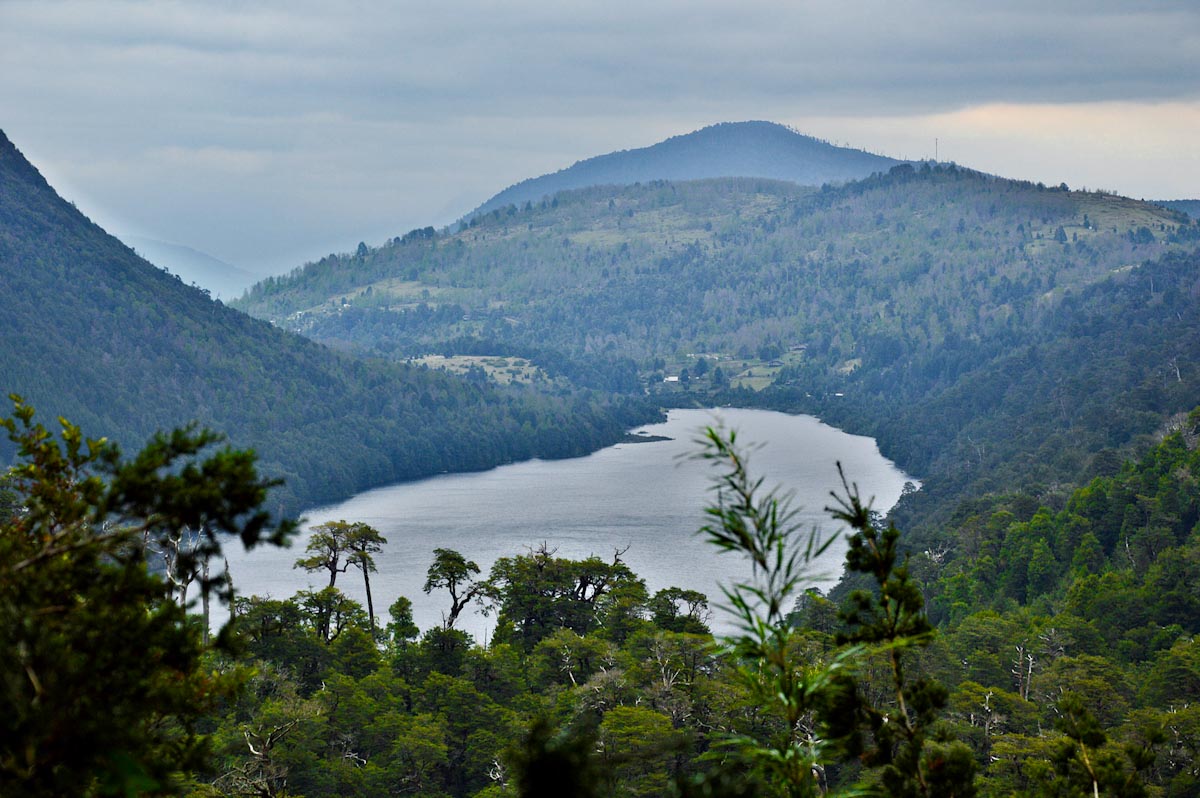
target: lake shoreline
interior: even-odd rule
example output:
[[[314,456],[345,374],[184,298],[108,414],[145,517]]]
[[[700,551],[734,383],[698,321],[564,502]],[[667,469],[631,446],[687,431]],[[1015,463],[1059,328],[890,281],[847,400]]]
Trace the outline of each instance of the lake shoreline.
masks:
[[[748,576],[748,569],[733,557],[721,557],[695,533],[705,521],[704,508],[713,502],[713,468],[695,456],[705,427],[737,428],[739,441],[746,444],[752,474],[795,494],[803,525],[828,526],[828,491],[838,487],[834,461],[844,461],[849,476],[890,508],[910,478],[880,454],[874,440],[836,430],[812,416],[741,408],[669,409],[665,422],[636,426],[627,433],[637,440],[623,441],[581,457],[513,463],[483,471],[439,475],[365,491],[345,501],[308,509],[305,528],[331,520],[363,521],[377,528],[390,542],[376,559],[379,571],[371,577],[376,609],[385,608],[400,594],[410,598],[421,629],[440,623],[445,598],[421,590],[434,548],[452,548],[478,563],[484,578],[495,559],[519,555],[544,542],[571,560],[595,555],[610,560],[614,551],[627,550],[621,559],[646,582],[649,592],[672,586],[701,590],[717,603],[721,584]],[[290,549],[259,549],[250,554],[230,551],[230,570],[240,595],[267,594],[281,600],[303,589],[318,589],[328,582],[291,567],[303,551],[307,532],[301,533]],[[842,543],[834,554],[812,567],[814,584],[829,587],[841,576]],[[463,613],[462,626],[477,637],[487,633],[489,620]],[[345,574],[337,585],[358,601],[363,599],[361,582]]]

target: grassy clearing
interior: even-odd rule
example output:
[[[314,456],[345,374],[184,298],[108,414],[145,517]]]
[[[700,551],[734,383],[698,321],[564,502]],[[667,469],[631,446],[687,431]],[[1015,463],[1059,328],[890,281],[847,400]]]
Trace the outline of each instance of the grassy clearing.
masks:
[[[474,369],[481,369],[489,379],[500,384],[522,383],[526,384],[547,379],[546,375],[535,365],[526,359],[517,357],[460,355],[447,357],[440,355],[429,355],[412,360],[414,363],[456,374],[468,374]]]

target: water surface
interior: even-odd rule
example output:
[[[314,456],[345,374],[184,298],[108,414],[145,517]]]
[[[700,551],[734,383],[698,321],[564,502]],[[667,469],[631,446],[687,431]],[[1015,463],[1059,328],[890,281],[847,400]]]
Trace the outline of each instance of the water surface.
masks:
[[[561,557],[581,558],[593,555],[610,560],[616,550],[652,592],[670,585],[700,590],[718,604],[721,585],[748,576],[748,567],[734,555],[719,553],[695,532],[705,521],[703,508],[713,500],[714,467],[691,457],[701,450],[696,441],[705,427],[719,425],[737,431],[739,442],[753,447],[749,460],[752,473],[766,477],[765,485],[792,492],[804,527],[820,526],[826,535],[837,532],[824,508],[830,503],[830,491],[840,486],[835,465],[838,460],[878,510],[885,511],[896,502],[908,477],[881,455],[873,439],[849,435],[811,417],[748,409],[670,410],[667,421],[636,430],[671,440],[619,444],[578,459],[548,461],[534,460],[469,474],[450,474],[368,491],[335,505],[316,508],[305,513],[304,531],[290,549],[259,548],[250,554],[230,548],[230,568],[240,593],[285,598],[302,589],[323,587],[329,581],[326,572],[310,574],[291,566],[303,552],[308,528],[332,520],[363,521],[378,529],[389,542],[376,559],[378,570],[371,578],[376,612],[387,623],[387,608],[400,594],[412,599],[416,622],[423,630],[441,622],[449,606],[449,596],[437,590],[429,596],[421,591],[435,547],[455,549],[480,566],[485,577],[495,559],[522,554],[545,543]],[[846,545],[840,539],[813,568],[813,585],[827,586],[839,576]],[[496,620],[467,611],[458,624],[482,641]],[[360,572],[339,575],[337,586],[358,600],[366,602]],[[727,616],[716,610],[713,627],[727,629]]]

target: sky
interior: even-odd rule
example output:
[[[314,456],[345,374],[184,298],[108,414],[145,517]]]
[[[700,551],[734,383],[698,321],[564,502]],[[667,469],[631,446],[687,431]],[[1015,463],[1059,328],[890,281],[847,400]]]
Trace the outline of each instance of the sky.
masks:
[[[1200,198],[1200,0],[607,0],[603,2],[464,0],[454,3],[280,0],[0,0],[0,127],[60,193],[108,230],[186,245],[259,273],[280,272],[364,241],[373,245],[418,226],[446,224],[516,182],[613,150],[640,147],[717,122],[759,119],[780,122],[819,138],[900,158],[933,158],[948,160],[1001,175],[1156,199]]]

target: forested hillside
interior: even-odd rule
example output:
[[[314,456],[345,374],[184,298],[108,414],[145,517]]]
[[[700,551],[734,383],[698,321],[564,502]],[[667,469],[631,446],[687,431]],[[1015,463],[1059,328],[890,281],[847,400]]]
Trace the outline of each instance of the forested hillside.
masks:
[[[1017,183],[953,168],[903,168],[841,188],[817,190],[763,180],[721,180],[579,190],[540,204],[494,212],[457,232],[416,231],[378,248],[327,258],[256,286],[237,306],[317,338],[383,354],[419,352],[462,336],[553,348],[570,355],[597,354],[631,357],[648,372],[656,360],[700,352],[727,358],[798,347],[831,367],[853,368],[860,362],[938,349],[947,339],[988,337],[1027,325],[1067,293],[1200,239],[1199,229],[1184,215],[1124,198]]]
[[[1150,443],[1173,415],[1186,412],[1196,403],[1200,382],[1200,282],[1200,252],[1166,255],[1072,293],[1023,323],[990,338],[949,340],[937,350],[863,362],[863,367],[845,375],[804,367],[782,369],[781,379],[794,385],[756,395],[738,394],[739,402],[819,410],[827,420],[876,437],[885,450],[913,472],[931,477],[924,491],[907,496],[896,513],[919,540],[941,534],[958,498],[1019,489],[1041,494],[1112,471],[1124,455]]]
[[[658,180],[682,181],[720,177],[756,177],[788,181],[808,186],[847,182],[885,171],[901,162],[895,159],[835,145],[801,134],[780,124],[761,121],[716,124],[691,133],[672,137],[649,147],[615,152],[587,159],[557,172],[525,180],[500,192],[468,215],[468,219],[510,205],[538,202],[562,191],[600,185],[627,185]]]
[[[578,455],[620,438],[627,426],[652,417],[652,411],[640,405],[577,394],[537,395],[480,384],[404,364],[367,363],[335,354],[324,347],[226,307],[142,260],[60,198],[6,138],[0,136],[0,293],[5,298],[0,353],[0,393],[20,393],[48,419],[61,414],[126,446],[140,445],[154,432],[195,420],[227,435],[234,446],[255,448],[269,474],[287,480],[274,499],[292,508],[338,498],[367,487],[448,470],[480,469],[520,458]]]

